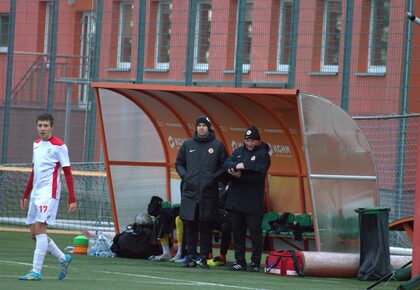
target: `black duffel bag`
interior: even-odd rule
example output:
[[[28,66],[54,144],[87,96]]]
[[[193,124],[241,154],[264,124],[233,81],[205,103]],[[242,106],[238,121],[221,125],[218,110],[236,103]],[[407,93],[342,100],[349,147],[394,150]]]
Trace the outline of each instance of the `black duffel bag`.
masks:
[[[124,231],[114,237],[112,246],[111,247],[111,251],[115,253],[119,257],[146,259],[151,256],[160,253],[155,243],[153,243],[153,230],[151,226],[147,225],[141,225],[134,223],[133,225],[128,225]]]

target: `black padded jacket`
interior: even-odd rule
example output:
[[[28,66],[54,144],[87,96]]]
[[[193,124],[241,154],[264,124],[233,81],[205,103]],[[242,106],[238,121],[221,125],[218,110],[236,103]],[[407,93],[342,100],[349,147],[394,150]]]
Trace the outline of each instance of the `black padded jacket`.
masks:
[[[235,149],[231,156],[226,160],[223,166],[225,169],[236,168],[237,164],[242,162],[245,168],[239,178],[232,178],[227,194],[225,208],[255,215],[263,215],[264,210],[263,205],[265,179],[268,170],[271,164],[271,160],[269,154],[269,146],[262,142],[261,145],[256,147],[251,151],[247,150],[245,146]]]
[[[183,182],[181,193],[180,219],[192,221],[195,219],[195,212],[197,204],[199,204],[199,219],[202,221],[213,221],[217,219],[218,215],[218,185],[215,179],[215,173],[222,168],[222,166],[227,157],[227,153],[223,144],[215,138],[215,134],[213,130],[209,130],[209,134],[205,138],[201,138],[195,133],[194,137],[185,141],[181,146],[176,159],[176,169]]]

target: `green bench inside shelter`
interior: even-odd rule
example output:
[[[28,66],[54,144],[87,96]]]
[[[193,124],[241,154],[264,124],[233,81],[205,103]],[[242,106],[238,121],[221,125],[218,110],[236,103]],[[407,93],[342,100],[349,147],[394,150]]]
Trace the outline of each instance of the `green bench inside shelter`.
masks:
[[[270,226],[270,222],[274,221],[280,218],[282,214],[272,211],[265,213],[263,218],[262,227],[264,236],[267,238],[270,250],[274,250],[274,239],[279,239],[294,248],[298,250],[302,250],[309,251],[309,240],[314,240],[314,233],[304,231],[302,234],[303,248],[300,247],[295,240],[295,233],[292,231],[285,231],[275,232]],[[289,213],[287,217],[286,222],[288,224],[298,225],[303,228],[308,228],[313,227],[313,223],[311,215],[306,213],[301,213],[297,214]]]

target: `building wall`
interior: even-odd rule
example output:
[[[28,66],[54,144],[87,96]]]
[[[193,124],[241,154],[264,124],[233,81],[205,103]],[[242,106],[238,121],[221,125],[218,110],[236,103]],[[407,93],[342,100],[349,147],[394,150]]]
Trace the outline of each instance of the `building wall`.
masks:
[[[349,111],[358,114],[398,113],[403,54],[402,50],[405,25],[405,6],[402,1],[397,5],[391,5],[387,62],[387,75],[379,77],[356,75],[366,72],[367,55],[366,36],[370,18],[363,14],[369,7],[370,0],[355,1],[353,18],[352,57]],[[339,105],[342,77],[346,2],[342,0],[342,28],[340,44],[339,72],[334,75],[313,75],[319,72],[322,23],[323,1],[300,1],[299,32],[297,49],[296,88],[329,98]],[[170,58],[170,67],[168,72],[153,72],[154,43],[156,20],[156,1],[147,1],[145,68],[145,79],[158,81],[171,80],[181,83],[185,80],[186,50],[188,30],[188,1],[173,0]],[[287,75],[267,73],[272,71],[273,54],[278,26],[278,9],[280,1],[273,0],[269,1],[255,0],[254,4],[251,58],[251,71],[243,75],[243,80],[258,83],[287,83]],[[195,73],[192,79],[203,80],[233,80],[233,74],[228,72],[233,70],[237,0],[212,1],[213,11],[209,68],[208,73]],[[131,69],[124,71],[116,69],[119,11],[119,1],[104,1],[102,31],[100,50],[100,79],[134,80],[136,76],[137,38],[138,1],[134,1],[133,43],[131,57]],[[15,52],[42,53],[44,39],[45,1],[18,1],[15,37]],[[82,13],[92,9],[90,1],[78,1],[73,5],[60,1],[57,55],[76,56],[80,54],[80,24]],[[77,77],[79,60],[72,58],[70,77]],[[8,12],[8,1],[0,1],[0,12]],[[15,68],[15,80],[19,79],[26,71]],[[7,53],[0,53],[0,62],[5,60]],[[4,71],[1,71],[0,78],[5,79]],[[57,62],[64,62],[58,57]],[[413,44],[417,43],[413,36]],[[413,45],[413,55],[416,49]]]
[[[349,114],[354,115],[380,115],[401,113],[402,72],[405,66],[404,33],[407,26],[412,24],[405,18],[406,0],[391,1],[386,74],[378,75],[367,74],[367,36],[371,19],[369,14],[371,0],[355,0],[352,33],[349,93]],[[346,7],[346,1],[342,1],[341,8],[342,13],[338,72],[334,74],[320,74],[320,62],[323,16],[323,0],[300,1],[295,80],[296,89],[325,97],[340,106],[342,96],[343,66]],[[83,13],[96,10],[95,1],[77,0],[72,6],[66,1],[59,1],[56,68],[54,98],[55,108],[65,108],[66,97],[70,88],[73,108],[84,108],[77,103],[81,84],[76,81],[80,76],[81,24]],[[276,54],[278,34],[280,0],[254,0],[250,70],[242,75],[243,86],[265,86],[280,87],[287,84],[289,75],[276,72]],[[147,1],[144,64],[144,82],[184,85],[186,76],[186,60],[188,37],[189,1],[172,0],[172,17],[169,71],[157,71],[154,67],[157,15],[157,1]],[[193,83],[200,85],[232,85],[235,77],[234,68],[238,0],[212,0],[212,22],[210,40],[209,70],[205,72],[193,72]],[[45,10],[46,2],[37,0],[17,1],[12,90],[22,79],[26,82],[32,65],[44,52]],[[120,1],[104,0],[101,29],[101,41],[95,54],[100,57],[98,80],[134,82],[136,78],[138,22],[139,16],[138,1],[134,1],[132,30],[131,69],[117,69],[117,50],[120,10]],[[420,26],[413,25],[411,53],[408,112],[420,112],[418,89],[419,85],[420,56]],[[34,107],[45,108],[46,104],[49,68],[46,60],[40,59],[45,70],[32,73],[38,84],[38,96],[32,97],[24,92],[12,98],[12,105],[32,107],[35,98],[44,98]],[[7,53],[0,51],[0,85],[0,101],[5,100],[6,67]],[[0,13],[8,13],[10,1],[0,0]],[[415,11],[420,11],[420,0],[415,0]],[[27,86],[28,92],[35,88]]]

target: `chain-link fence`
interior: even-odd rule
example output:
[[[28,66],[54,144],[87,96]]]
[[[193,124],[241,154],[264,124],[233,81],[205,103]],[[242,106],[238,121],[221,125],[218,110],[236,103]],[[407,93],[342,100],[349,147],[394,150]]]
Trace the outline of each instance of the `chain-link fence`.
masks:
[[[65,114],[59,123],[65,131],[60,133],[72,140],[75,135],[84,141],[74,143],[83,152],[72,157],[77,161],[98,161],[100,157],[99,135],[97,131],[95,98],[89,84],[93,81],[148,83],[167,85],[181,85],[294,88],[327,98],[339,105],[353,115],[373,115],[404,114],[418,111],[419,99],[415,91],[418,86],[417,76],[420,60],[417,51],[420,47],[415,36],[420,33],[420,29],[407,19],[405,11],[414,11],[418,2],[404,0],[338,1],[242,0],[222,1],[200,0],[138,0],[44,1],[32,0],[24,1],[0,0],[0,54],[1,110],[2,162],[28,162],[14,153],[16,140],[26,141],[28,135],[12,128],[25,125],[33,119],[22,118],[19,109],[47,110]]]
[[[398,203],[399,207],[391,216],[397,218],[412,214],[412,208],[408,207],[414,192],[417,139],[417,117],[407,116],[420,111],[420,99],[417,93],[420,82],[420,27],[407,19],[406,11],[416,12],[420,5],[419,0],[319,0],[315,1],[283,0],[231,0],[227,1],[205,0],[119,0],[28,1],[0,0],[0,133],[1,163],[28,163],[31,159],[31,144],[36,135],[33,125],[36,115],[43,111],[53,112],[56,119],[55,133],[68,144],[72,161],[101,161],[100,137],[97,126],[95,98],[89,84],[94,81],[123,82],[166,85],[294,88],[327,98],[354,116],[369,116],[358,121],[373,147],[378,168],[381,206]],[[374,116],[399,115],[391,120]]]
[[[390,220],[396,220],[414,215],[416,176],[416,160],[419,117],[417,114],[408,116],[356,117],[356,121],[363,131],[367,138],[371,146],[378,173],[378,185],[379,205],[383,207],[387,207],[391,209],[389,215]],[[391,232],[391,245],[396,246],[411,246],[411,241],[405,233]]]
[[[109,196],[107,180],[102,163],[73,163],[72,167],[75,189],[78,201],[78,210],[76,215],[68,215],[66,206],[59,207],[56,224],[51,227],[55,228],[70,230],[99,230],[114,231],[114,225]],[[20,199],[25,189],[31,170],[31,164],[8,164],[0,166],[0,223],[4,226],[26,226],[26,210],[21,210],[19,206]],[[68,198],[66,183],[63,181],[62,198],[62,205],[67,204]]]

